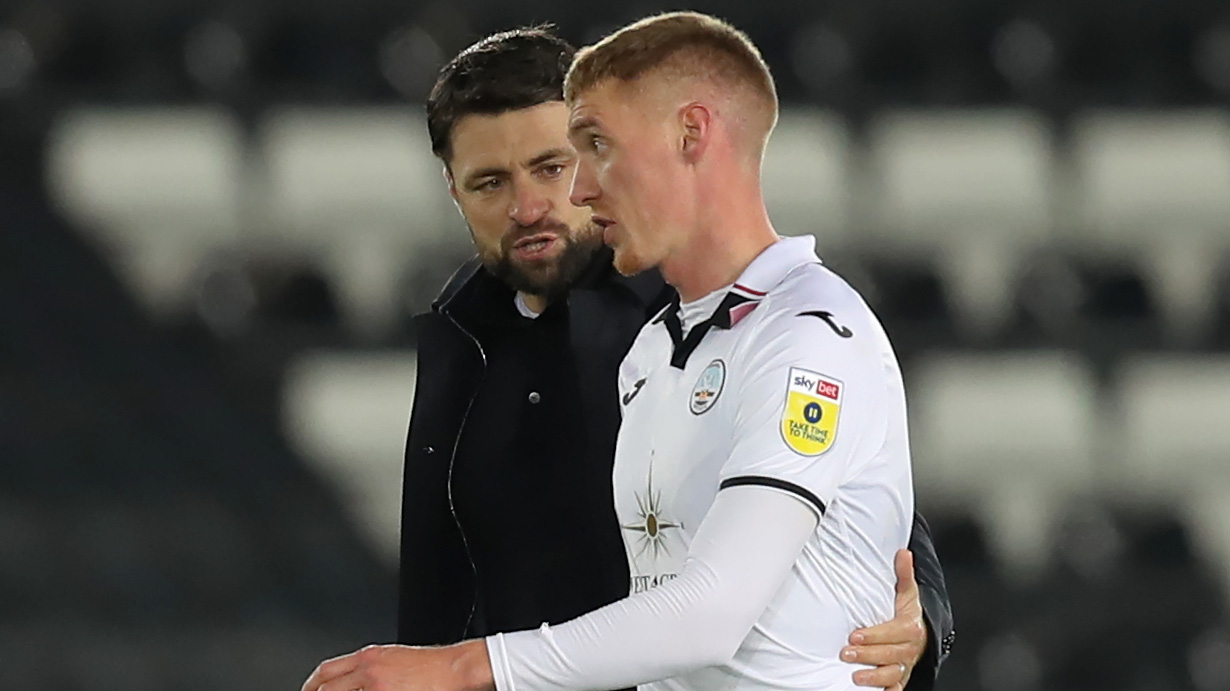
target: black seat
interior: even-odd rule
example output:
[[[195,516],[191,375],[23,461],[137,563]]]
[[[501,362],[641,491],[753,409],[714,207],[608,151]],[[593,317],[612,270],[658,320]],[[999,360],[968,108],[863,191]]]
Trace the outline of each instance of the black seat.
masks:
[[[1187,652],[1195,638],[1223,618],[1220,587],[1208,568],[1193,554],[1186,528],[1172,515],[1134,511],[1085,509],[1066,523],[1062,535],[1057,568],[1041,583],[1047,594],[1029,623],[1036,635],[1047,634],[1045,653],[1054,663],[1052,681],[1057,689],[1190,689]],[[1116,645],[1106,646],[1107,636],[1115,637]]]
[[[833,265],[863,296],[883,324],[898,355],[903,361],[911,359],[919,353],[936,349],[951,349],[959,343],[947,289],[935,266],[924,258],[866,257],[844,273],[838,264]]]
[[[1030,258],[1015,291],[1010,319],[1000,342],[1000,346],[1080,349],[1098,363],[1128,351],[1159,347],[1163,341],[1160,316],[1149,287],[1138,268],[1126,263],[1053,253],[1041,253]]]

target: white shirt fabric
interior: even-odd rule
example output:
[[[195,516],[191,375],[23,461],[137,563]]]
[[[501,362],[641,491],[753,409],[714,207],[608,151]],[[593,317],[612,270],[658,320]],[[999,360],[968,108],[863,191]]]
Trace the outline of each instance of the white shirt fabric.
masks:
[[[514,304],[520,315],[530,319],[537,319],[541,313],[533,311],[525,301],[523,294],[518,291],[515,295],[514,300]]]
[[[652,679],[663,679],[728,661],[791,570],[805,541],[815,532],[816,516],[813,510],[796,497],[764,487],[742,486],[721,492],[694,538],[683,575],[664,586],[632,596],[560,626],[490,637],[487,642],[497,689],[553,691],[626,687]]]
[[[732,284],[707,295],[693,302],[680,304],[678,312],[682,329],[685,333],[694,325],[709,318],[734,285]]]
[[[837,657],[851,630],[885,621],[893,615],[893,554],[907,544],[913,510],[904,393],[896,358],[879,323],[854,290],[820,264],[809,237],[780,240],[757,257],[725,295],[698,300],[713,310],[710,319],[683,326],[675,305],[643,328],[619,370],[624,417],[618,441],[614,475],[615,500],[631,567],[631,597],[566,624],[487,639],[499,690],[615,688],[640,683],[646,691],[708,689],[798,689],[853,690],[853,667]],[[812,520],[794,518],[803,507]]]

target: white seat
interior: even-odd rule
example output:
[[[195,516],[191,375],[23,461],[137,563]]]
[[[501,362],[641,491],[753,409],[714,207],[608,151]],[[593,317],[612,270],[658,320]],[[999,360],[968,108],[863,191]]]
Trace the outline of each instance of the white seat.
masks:
[[[1210,483],[1230,485],[1230,433],[1230,356],[1154,355],[1136,357],[1126,361],[1120,371],[1116,389],[1115,414],[1107,437],[1114,442],[1109,446],[1104,481],[1134,496],[1180,503],[1195,490]]]
[[[1079,191],[1078,207],[1082,223],[1112,242],[1132,237],[1151,241],[1159,225],[1174,227],[1176,231],[1203,232],[1230,228],[1230,116],[1220,110],[1141,113],[1136,112],[1092,111],[1073,119],[1071,153]]]
[[[260,147],[267,172],[270,224],[266,244],[319,256],[338,287],[344,314],[354,327],[366,332],[380,332],[396,313],[401,278],[421,253],[424,258],[441,245],[463,245],[470,240],[448,197],[439,162],[432,156],[423,116],[417,109],[397,107],[364,108],[286,108],[270,113],[260,129]]]
[[[1220,481],[1200,488],[1183,505],[1180,511],[1185,517],[1195,548],[1215,566],[1220,577],[1225,598],[1230,602],[1230,484]]]
[[[72,110],[54,124],[46,154],[48,186],[54,204],[78,227],[93,237],[137,296],[156,311],[181,309],[188,296],[195,270],[210,252],[232,247],[239,242],[242,223],[244,172],[243,134],[234,118],[225,110],[207,107],[146,109],[89,107]]]
[[[996,549],[1012,573],[1024,576],[1035,574],[1047,561],[1054,514],[1064,501],[1090,490],[1094,467],[1096,386],[1088,369],[1074,354],[1057,352],[1021,354],[971,355],[940,354],[923,361],[908,386],[915,478],[921,503],[963,506],[982,516]]]
[[[978,335],[995,329],[1006,312],[1016,267],[1021,254],[1048,241],[1053,233],[1053,155],[1051,134],[1045,120],[1035,113],[1018,110],[967,110],[963,111],[889,112],[875,119],[869,130],[866,207],[874,220],[872,230],[883,251],[920,251],[938,256],[963,326]]]
[[[1210,294],[1217,263],[1230,248],[1230,116],[1219,109],[1146,113],[1088,112],[1073,120],[1071,155],[1076,217],[1090,251],[1132,256],[1143,266],[1161,300],[1171,332],[1181,339],[1195,338],[1207,327],[1212,314]]]
[[[1102,470],[1102,484],[1114,488],[1122,500],[1136,504],[1160,504],[1182,515],[1189,526],[1194,547],[1220,570],[1226,592],[1230,597],[1230,436],[1226,431],[1230,416],[1230,356],[1157,355],[1132,358],[1123,364],[1117,385],[1114,414],[1107,428],[1108,445]]]
[[[283,426],[290,444],[339,490],[351,511],[374,544],[389,560],[396,560],[400,523],[401,480],[406,436],[415,387],[416,357],[413,351],[394,351],[378,353],[344,353],[318,352],[301,355],[287,370],[283,392]]]
[[[783,110],[767,145],[762,167],[762,180],[766,203],[776,229],[784,235],[815,234],[819,252],[845,240],[850,224],[850,139],[848,130],[839,116],[825,111],[795,108]]]

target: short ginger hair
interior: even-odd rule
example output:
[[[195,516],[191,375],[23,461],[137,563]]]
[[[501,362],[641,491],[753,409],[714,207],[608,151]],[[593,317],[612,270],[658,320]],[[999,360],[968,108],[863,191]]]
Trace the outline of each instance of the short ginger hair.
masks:
[[[565,101],[571,106],[579,95],[611,79],[627,84],[651,73],[661,73],[665,76],[709,81],[729,92],[743,91],[751,95],[764,106],[766,136],[776,122],[778,101],[773,77],[759,50],[744,33],[723,20],[696,12],[672,12],[648,17],[620,29],[593,45],[579,50],[565,80],[564,87]]]

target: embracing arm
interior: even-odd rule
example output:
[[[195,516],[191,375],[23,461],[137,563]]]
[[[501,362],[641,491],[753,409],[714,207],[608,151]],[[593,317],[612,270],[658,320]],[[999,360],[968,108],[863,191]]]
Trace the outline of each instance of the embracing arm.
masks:
[[[848,662],[866,664],[874,668],[854,672],[853,679],[858,686],[886,689],[890,691],[929,691],[934,686],[939,666],[952,644],[952,615],[943,576],[927,524],[920,514],[916,513],[908,550],[899,550],[895,560],[896,577],[895,616],[888,622],[856,630],[850,635],[850,644],[842,652],[842,658]]]

